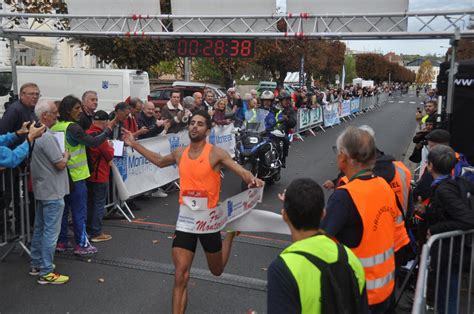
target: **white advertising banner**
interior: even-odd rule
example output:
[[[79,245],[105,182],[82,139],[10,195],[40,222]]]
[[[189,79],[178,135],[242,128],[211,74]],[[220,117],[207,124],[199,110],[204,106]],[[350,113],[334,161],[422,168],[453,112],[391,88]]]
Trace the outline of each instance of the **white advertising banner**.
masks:
[[[185,232],[196,233],[211,233],[220,231],[225,228],[227,223],[237,219],[248,213],[262,200],[263,192],[263,187],[259,188],[254,188],[246,190],[221,202],[219,206],[211,209],[203,208],[192,209],[192,205],[188,206],[184,204],[180,206],[179,213],[176,225],[176,230]]]
[[[115,157],[112,164],[113,177],[118,190],[120,200],[126,200],[131,197],[157,188],[178,179],[179,175],[177,165],[161,168],[157,167],[136,151],[129,147],[125,147],[122,157]],[[143,146],[148,149],[163,156],[169,154],[179,147],[184,147],[189,145],[190,141],[187,130],[174,134],[151,138],[139,141]],[[218,126],[213,128],[208,139],[210,143],[222,148],[227,151],[233,156],[235,145],[235,137],[232,132],[233,124],[225,126]]]

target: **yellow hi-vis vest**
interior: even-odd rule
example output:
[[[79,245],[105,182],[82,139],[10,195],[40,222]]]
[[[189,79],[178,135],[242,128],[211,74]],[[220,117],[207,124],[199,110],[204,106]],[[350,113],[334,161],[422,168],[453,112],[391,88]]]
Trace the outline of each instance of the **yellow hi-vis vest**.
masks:
[[[291,252],[302,251],[315,256],[321,259],[327,263],[335,263],[338,259],[338,249],[336,243],[325,235],[318,235],[298,241],[294,243],[283,251],[280,256],[284,261],[286,265],[297,282],[300,298],[302,313],[321,313],[321,299],[321,273],[318,268],[305,257]],[[359,291],[362,294],[365,283],[365,275],[363,267],[359,260],[351,250],[346,247],[344,247],[348,257],[348,262],[354,273],[358,283]]]
[[[74,182],[86,179],[90,176],[87,159],[86,148],[84,144],[80,144],[73,146],[68,142],[66,134],[68,126],[74,122],[62,121],[58,121],[51,129],[52,131],[57,132],[64,132],[65,146],[66,150],[68,150],[71,156],[67,164],[68,169],[71,177]]]

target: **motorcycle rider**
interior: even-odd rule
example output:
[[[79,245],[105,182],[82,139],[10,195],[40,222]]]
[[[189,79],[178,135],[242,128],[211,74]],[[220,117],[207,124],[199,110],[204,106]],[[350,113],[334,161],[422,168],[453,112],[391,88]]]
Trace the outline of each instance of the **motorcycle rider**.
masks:
[[[296,125],[296,117],[295,112],[291,105],[291,95],[285,90],[280,92],[279,98],[281,103],[280,109],[274,103],[274,94],[270,91],[264,91],[261,96],[261,101],[264,109],[270,111],[265,120],[265,126],[268,133],[278,129],[284,133],[284,137],[278,137],[271,135],[269,136],[275,141],[283,141],[283,149],[281,161],[283,168],[286,168],[286,157],[288,156],[289,146],[289,140],[287,135],[290,129],[294,128]]]

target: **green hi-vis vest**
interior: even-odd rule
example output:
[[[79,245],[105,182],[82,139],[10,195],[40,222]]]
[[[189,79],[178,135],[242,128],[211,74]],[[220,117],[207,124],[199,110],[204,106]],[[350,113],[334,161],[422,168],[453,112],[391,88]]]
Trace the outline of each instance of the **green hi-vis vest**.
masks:
[[[300,298],[302,313],[321,313],[321,273],[318,268],[305,257],[291,252],[302,251],[317,257],[329,264],[334,263],[338,260],[338,251],[337,244],[332,240],[326,236],[322,235],[318,235],[294,243],[283,251],[280,256],[284,261],[286,265],[297,282]],[[358,258],[354,255],[350,249],[344,247],[348,257],[348,262],[354,273],[358,283],[359,291],[361,294],[365,285],[365,275],[364,270]]]
[[[65,146],[66,150],[68,150],[71,156],[67,164],[68,169],[71,177],[74,182],[86,179],[90,176],[87,159],[86,149],[85,145],[81,144],[74,146],[70,145],[67,139],[66,135],[66,131],[69,125],[74,122],[60,121],[56,121],[58,122],[52,126],[51,130],[55,132],[64,132]]]
[[[280,116],[284,115],[283,114],[283,110],[279,110],[275,116],[276,123],[275,128],[276,129],[280,129],[281,126],[283,122],[279,122]]]

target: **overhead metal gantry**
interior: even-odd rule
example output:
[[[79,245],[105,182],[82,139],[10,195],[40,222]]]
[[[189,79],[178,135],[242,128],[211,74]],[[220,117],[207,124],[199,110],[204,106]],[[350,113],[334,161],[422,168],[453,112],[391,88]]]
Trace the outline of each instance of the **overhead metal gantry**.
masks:
[[[474,37],[474,29],[469,29],[469,18],[474,15],[474,9],[467,10],[429,11],[360,14],[310,14],[306,13],[265,15],[221,15],[182,16],[174,15],[141,15],[135,14],[119,16],[107,16],[56,14],[34,14],[0,13],[0,37],[44,36],[53,37],[79,37],[142,36],[158,38],[196,37],[284,38],[305,38],[350,40],[383,39],[429,39],[452,38],[457,28],[461,37]]]

